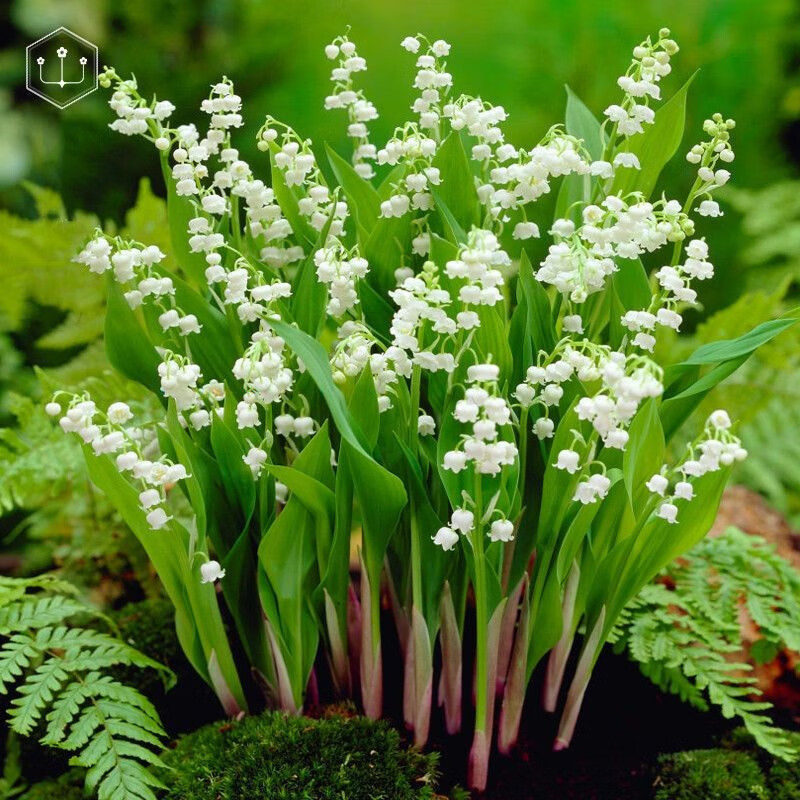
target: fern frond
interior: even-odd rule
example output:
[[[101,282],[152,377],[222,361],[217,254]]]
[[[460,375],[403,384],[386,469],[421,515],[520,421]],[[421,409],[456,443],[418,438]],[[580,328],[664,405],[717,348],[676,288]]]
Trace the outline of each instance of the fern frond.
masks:
[[[798,650],[800,634],[800,575],[762,539],[731,528],[721,536],[703,541],[682,560],[671,565],[665,574],[672,589],[660,582],[645,587],[626,610],[615,632],[617,650],[626,649],[630,657],[639,663],[644,674],[660,687],[705,710],[710,704],[718,707],[725,718],[739,717],[761,746],[782,759],[793,760],[798,756],[783,733],[774,726],[768,714],[772,704],[757,698],[760,694],[750,665],[734,658],[742,651],[740,616],[745,608],[765,641],[780,649]]]
[[[9,607],[0,607],[0,634],[7,635],[18,631],[31,630],[46,626],[51,626],[79,614],[87,614],[87,608],[85,604],[71,597],[66,597],[62,595],[36,597]],[[98,616],[98,611],[93,613]]]
[[[38,731],[41,743],[74,752],[72,763],[87,768],[86,787],[102,800],[155,800],[154,789],[163,785],[147,769],[162,764],[156,753],[161,749],[165,735],[155,708],[142,694],[102,671],[107,667],[121,665],[154,668],[168,675],[172,673],[116,637],[101,630],[79,627],[75,622],[88,617],[105,618],[78,601],[69,586],[46,578],[0,580],[0,693],[14,692],[6,714],[12,730],[26,736]]]

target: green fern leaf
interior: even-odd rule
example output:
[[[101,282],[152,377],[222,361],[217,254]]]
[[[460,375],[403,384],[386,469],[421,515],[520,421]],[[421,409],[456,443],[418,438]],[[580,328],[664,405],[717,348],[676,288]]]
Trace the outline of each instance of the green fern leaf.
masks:
[[[169,680],[170,671],[103,630],[79,627],[75,622],[91,617],[106,619],[77,600],[71,587],[51,578],[0,579],[0,693],[14,692],[6,714],[12,730],[26,736],[43,729],[40,742],[74,752],[72,763],[87,768],[86,787],[103,800],[155,800],[154,790],[163,785],[147,769],[164,766],[158,756],[165,734],[152,704],[134,689],[103,673],[104,668],[120,665],[156,668]]]

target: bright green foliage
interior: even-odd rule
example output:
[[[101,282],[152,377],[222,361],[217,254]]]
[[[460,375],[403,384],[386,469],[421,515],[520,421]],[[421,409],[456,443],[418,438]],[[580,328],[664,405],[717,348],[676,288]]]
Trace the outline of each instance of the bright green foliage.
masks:
[[[207,726],[181,739],[175,749],[165,754],[164,761],[174,770],[165,779],[170,785],[164,800],[338,800],[420,800],[433,797],[436,756],[405,749],[397,732],[384,722],[375,722],[362,717],[299,718],[276,713],[269,713],[222,726],[218,724]]]
[[[44,348],[63,349],[86,344],[100,336],[105,304],[103,287],[86,274],[76,275],[71,260],[76,250],[98,223],[94,217],[79,213],[69,220],[58,196],[47,190],[29,187],[34,194],[40,218],[32,220],[24,220],[0,210],[0,224],[4,232],[0,246],[0,276],[4,289],[0,298],[0,330],[19,330],[23,324],[31,302],[56,308],[68,314],[64,322],[39,340],[36,345]]]
[[[751,457],[739,468],[738,479],[765,495],[772,506],[785,513],[795,525],[800,518],[800,411],[800,334],[794,331],[762,349],[750,365],[724,389],[740,418],[748,420],[741,430],[741,438]],[[797,305],[797,286],[800,270],[800,182],[788,181],[758,190],[726,189],[726,198],[743,215],[742,224],[748,243],[741,255],[748,284],[753,287],[774,287],[769,294],[775,315]],[[760,315],[768,295],[754,290],[731,308],[727,319],[743,324],[744,316]],[[717,327],[717,317],[712,317],[705,327]]]
[[[722,536],[701,542],[682,560],[674,563],[663,572],[664,582],[650,584],[626,610],[616,632],[618,649],[625,648],[632,659],[639,661],[643,672],[662,688],[677,694],[705,711],[709,704],[719,706],[725,718],[740,717],[759,745],[775,755],[788,760],[796,758],[797,750],[782,732],[774,727],[766,712],[771,705],[751,698],[758,693],[749,663],[741,663],[741,613],[744,608],[762,636],[751,648],[751,655],[758,660],[770,660],[781,649],[800,651],[800,574],[762,539],[730,527]]]
[[[43,744],[74,752],[73,763],[87,769],[86,788],[103,800],[151,800],[161,783],[149,773],[148,767],[161,763],[155,752],[161,748],[164,733],[154,707],[141,693],[119,682],[108,673],[109,668],[125,665],[161,670],[166,682],[171,676],[168,670],[111,634],[93,627],[83,627],[73,621],[103,616],[77,598],[71,585],[49,576],[30,579],[0,578],[0,694],[11,695],[7,718],[12,731],[24,736],[37,735]]]
[[[0,429],[0,510],[5,511],[20,507],[27,508],[41,507],[47,498],[62,493],[69,482],[69,476],[83,471],[82,453],[75,443],[60,435],[42,409],[32,400],[16,395],[11,398],[10,409],[17,419],[17,428]]]
[[[90,485],[79,445],[59,434],[34,398],[52,391],[56,386],[89,391],[105,404],[122,395],[144,401],[145,393],[110,369],[102,341],[106,290],[91,276],[75,268],[72,258],[98,220],[79,212],[69,219],[57,194],[29,184],[28,189],[36,201],[39,219],[23,219],[0,210],[4,235],[0,244],[0,379],[0,417],[12,423],[0,430],[0,515],[19,509],[27,513],[14,534],[24,531],[39,547],[25,552],[37,564],[40,550],[46,567],[54,561],[73,578],[80,572],[87,582],[98,583],[97,568],[117,575],[132,570],[148,592],[152,585],[145,556],[111,504]],[[169,254],[165,205],[142,181],[136,205],[128,212],[124,229],[132,235],[147,236]],[[32,358],[47,353],[48,363],[58,364],[36,372],[24,366],[24,355],[11,350],[6,357],[5,330],[31,342]],[[56,327],[42,328],[41,309],[47,310],[46,319]]]
[[[89,272],[76,270],[72,258],[99,223],[95,217],[79,211],[69,218],[60,198],[54,191],[27,184],[26,189],[34,196],[38,218],[27,220],[0,209],[0,225],[4,233],[0,245],[0,280],[4,289],[0,295],[0,333],[11,331],[24,334],[36,352],[47,351],[49,363],[61,364],[52,376],[61,385],[79,387],[88,376],[97,377],[109,368],[101,347],[97,345],[102,336],[105,313],[105,288]],[[144,179],[140,185],[136,204],[128,213],[122,230],[128,235],[145,237],[170,255],[164,201],[152,194],[148,182]],[[42,330],[37,310],[45,308],[57,313],[55,325]],[[14,376],[0,375],[13,386]]]
[[[754,758],[744,753],[719,749],[709,749],[683,752],[662,756],[659,760],[659,774],[656,784],[655,800],[768,800],[771,796],[766,786],[766,779]]]

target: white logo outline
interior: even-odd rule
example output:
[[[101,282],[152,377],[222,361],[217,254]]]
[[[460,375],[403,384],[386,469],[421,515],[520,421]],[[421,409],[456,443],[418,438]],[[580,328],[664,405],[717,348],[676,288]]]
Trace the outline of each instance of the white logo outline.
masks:
[[[39,98],[62,110],[82,99],[98,89],[99,62],[99,52],[96,45],[64,26],[60,26],[37,40],[26,47],[26,89]],[[57,52],[60,63],[59,80],[45,80],[42,73],[45,60],[41,57],[36,59],[37,70],[32,70],[32,51],[40,44],[59,34],[65,34],[91,50],[91,60],[90,73],[92,77],[88,88],[76,96],[64,101],[59,101],[46,94],[44,89],[38,87],[34,81],[36,76],[32,75],[33,71],[38,72],[38,82],[43,86],[54,85],[63,88],[69,85],[79,85],[83,83],[86,77],[87,65],[90,61],[85,56],[79,59],[82,72],[80,81],[74,80],[68,81],[64,79],[64,60],[68,53],[67,48],[60,47]]]

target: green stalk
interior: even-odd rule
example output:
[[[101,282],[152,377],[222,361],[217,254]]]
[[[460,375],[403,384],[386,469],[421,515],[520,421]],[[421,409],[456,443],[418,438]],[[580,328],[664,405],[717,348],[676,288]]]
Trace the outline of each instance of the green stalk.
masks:
[[[413,606],[422,611],[422,572],[419,525],[416,517],[413,493],[410,493],[409,500],[410,525],[411,529],[411,550],[412,592]],[[409,425],[409,443],[411,451],[416,459],[418,453],[419,444],[418,423],[421,388],[421,369],[419,365],[414,365],[412,373],[411,386],[411,413]]]
[[[528,430],[527,426],[529,411],[529,407],[523,407],[520,413],[519,436],[519,461],[520,465],[519,478],[519,487],[520,495],[524,498],[526,472],[527,458]]]
[[[483,510],[481,476],[476,474],[475,489],[475,525],[472,541],[475,565],[475,584],[474,588],[476,611],[476,641],[477,645],[476,656],[476,714],[475,731],[485,732],[487,719],[487,649],[488,611],[486,605],[486,579],[484,555],[484,537],[482,521]]]

